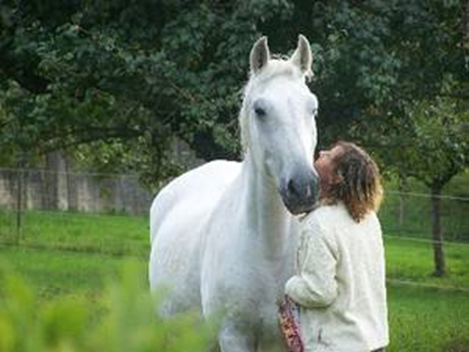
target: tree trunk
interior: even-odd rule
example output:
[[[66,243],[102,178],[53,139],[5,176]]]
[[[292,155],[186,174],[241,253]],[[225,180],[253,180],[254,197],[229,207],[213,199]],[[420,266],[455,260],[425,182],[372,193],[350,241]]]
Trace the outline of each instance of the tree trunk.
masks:
[[[18,164],[17,184],[16,205],[16,245],[20,244],[21,239],[24,239],[24,211],[27,204],[26,199],[26,191],[25,176],[26,158],[25,153],[21,153]]]
[[[68,210],[68,196],[66,160],[62,152],[60,151],[54,151],[46,154],[45,186],[46,190],[45,194],[46,198],[44,202],[48,210]]]
[[[440,277],[444,276],[446,273],[445,259],[443,245],[443,234],[441,226],[441,196],[442,186],[439,184],[434,184],[431,188],[431,207],[432,229],[433,244],[435,269],[434,274],[435,276]]]
[[[21,168],[18,171],[17,180],[16,215],[16,245],[19,245],[22,237],[23,237],[24,213],[24,184],[24,173],[23,164],[21,164]]]
[[[67,194],[67,201],[68,210],[74,211],[78,211],[78,177],[74,170],[74,163],[72,159],[66,156],[65,161],[65,167]]]

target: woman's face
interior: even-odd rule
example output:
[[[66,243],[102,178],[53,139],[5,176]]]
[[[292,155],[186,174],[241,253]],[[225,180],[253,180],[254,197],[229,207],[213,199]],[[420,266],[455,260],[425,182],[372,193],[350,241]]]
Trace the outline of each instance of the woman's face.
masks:
[[[321,188],[324,192],[332,184],[334,183],[334,178],[336,177],[335,172],[335,166],[334,161],[337,156],[339,156],[342,151],[342,147],[336,146],[330,150],[320,151],[319,156],[315,163],[315,167],[318,173],[321,183]]]

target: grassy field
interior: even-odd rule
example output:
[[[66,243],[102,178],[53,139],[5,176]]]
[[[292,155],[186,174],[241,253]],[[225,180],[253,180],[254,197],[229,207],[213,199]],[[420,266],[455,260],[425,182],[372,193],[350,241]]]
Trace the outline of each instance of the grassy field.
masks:
[[[103,288],[116,277],[123,264],[130,259],[137,263],[138,270],[142,276],[146,277],[149,248],[148,237],[148,220],[144,218],[110,215],[89,215],[66,213],[28,212],[25,217],[25,226],[19,247],[13,244],[16,235],[11,226],[15,219],[13,213],[3,212],[0,217],[0,240],[4,245],[0,246],[0,265],[22,275],[38,294],[40,301],[45,304],[57,298],[70,296],[85,299],[93,304],[99,305],[103,298]],[[430,243],[399,238],[392,234],[386,234],[385,239],[387,262],[391,340],[389,352],[469,352],[469,244],[447,244],[446,250],[449,275],[443,279],[431,276],[433,262]]]
[[[148,220],[142,217],[136,217],[113,215],[100,215],[66,212],[44,211],[29,211],[24,214],[23,227],[21,235],[21,244],[26,247],[43,248],[81,252],[120,255],[147,255],[149,243],[149,230]],[[16,226],[16,214],[12,211],[1,211],[0,216],[0,241],[4,243],[14,243],[17,237]]]

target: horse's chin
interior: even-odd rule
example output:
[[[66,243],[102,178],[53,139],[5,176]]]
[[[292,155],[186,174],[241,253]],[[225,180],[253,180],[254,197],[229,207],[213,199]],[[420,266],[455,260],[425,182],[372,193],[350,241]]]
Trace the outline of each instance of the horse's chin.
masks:
[[[291,202],[285,201],[284,200],[284,204],[289,212],[293,215],[298,215],[306,213],[308,213],[314,209],[314,207],[315,203],[307,204],[292,204]]]

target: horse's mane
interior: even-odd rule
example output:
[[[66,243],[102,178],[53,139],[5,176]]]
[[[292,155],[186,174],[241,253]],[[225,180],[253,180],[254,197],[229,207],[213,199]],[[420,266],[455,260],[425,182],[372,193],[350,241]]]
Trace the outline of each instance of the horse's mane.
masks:
[[[239,115],[240,132],[243,155],[245,155],[249,148],[249,120],[246,111],[249,100],[249,96],[250,92],[259,86],[264,84],[276,77],[281,76],[289,76],[293,78],[302,79],[309,76],[305,76],[298,67],[293,64],[288,58],[288,57],[277,55],[268,62],[266,66],[262,68],[260,72],[254,74],[251,72],[250,78],[243,90],[243,103]]]

